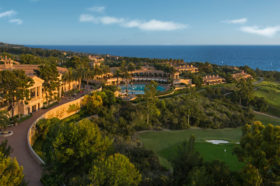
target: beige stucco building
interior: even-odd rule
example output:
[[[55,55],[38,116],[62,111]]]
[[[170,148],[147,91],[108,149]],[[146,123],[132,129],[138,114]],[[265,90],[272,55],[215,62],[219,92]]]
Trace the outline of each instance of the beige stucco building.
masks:
[[[44,80],[40,78],[36,75],[36,70],[39,70],[39,65],[30,65],[15,63],[13,60],[5,58],[0,58],[0,62],[1,61],[5,63],[0,65],[0,71],[7,70],[23,70],[27,76],[28,76],[33,79],[34,83],[31,87],[28,88],[29,92],[30,90],[29,98],[21,101],[15,104],[14,111],[14,115],[26,115],[41,109],[46,101],[46,94],[43,88],[43,86]],[[57,69],[59,73],[59,79],[61,80],[61,84],[59,88],[55,91],[53,93],[55,98],[56,97],[61,97],[63,94],[63,92],[67,92],[76,88],[80,85],[78,81],[64,82],[62,80],[62,75],[67,72],[67,68],[57,67]],[[4,99],[0,99],[0,110],[8,110],[8,106]]]
[[[251,75],[246,73],[242,70],[241,72],[232,74],[233,79],[237,80],[237,81],[241,79],[250,79],[253,77]]]
[[[203,81],[204,85],[212,85],[221,84],[225,82],[225,79],[221,77],[218,75],[208,75],[203,77]]]
[[[193,64],[189,65],[185,64],[183,65],[175,66],[175,69],[179,72],[181,73],[184,72],[196,73],[199,72],[198,68],[192,65]]]
[[[99,67],[103,62],[104,64],[104,58],[103,58],[99,56],[89,55],[88,57],[91,62],[90,63],[91,66],[95,68],[95,67]]]

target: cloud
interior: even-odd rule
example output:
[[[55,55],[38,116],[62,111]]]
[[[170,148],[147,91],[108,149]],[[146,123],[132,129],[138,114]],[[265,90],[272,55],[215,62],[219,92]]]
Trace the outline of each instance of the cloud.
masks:
[[[16,14],[17,13],[13,10],[8,10],[10,11],[1,12],[0,14],[0,18],[6,17],[10,17]]]
[[[223,23],[232,24],[243,24],[247,23],[248,19],[246,18],[239,18],[241,19],[228,20],[222,21]]]
[[[88,8],[89,11],[101,13],[105,11],[105,7],[103,6],[94,6],[90,8]]]
[[[23,23],[24,22],[20,19],[10,19],[9,21],[10,23],[14,23],[19,25]]]
[[[159,31],[169,31],[183,29],[187,27],[187,25],[179,23],[176,23],[168,21],[161,21],[153,19],[154,20],[144,21],[136,21],[138,20],[130,21],[125,23],[124,26],[130,28],[138,28],[142,30]]]
[[[125,20],[121,18],[117,18],[108,16],[103,16],[105,17],[96,18],[103,24],[122,24],[126,21]]]
[[[184,24],[168,21],[162,21],[154,19],[148,21],[134,20],[129,20],[122,18],[111,17],[109,16],[97,17],[87,14],[83,14],[81,15],[80,16],[80,22],[91,22],[95,24],[102,24],[106,25],[111,24],[116,24],[122,27],[131,28],[137,28],[141,30],[150,31],[170,31],[188,28],[186,24]]]
[[[254,34],[263,36],[267,37],[271,37],[275,36],[279,31],[280,33],[280,26],[266,27],[260,28],[262,27],[254,26],[243,26],[245,27],[241,27],[240,30],[244,32]]]
[[[8,10],[10,11],[1,12],[0,14],[0,18],[10,17],[9,18],[9,22],[12,23],[17,24],[19,25],[23,23],[23,21],[21,19],[17,18],[15,18],[15,16],[17,13],[17,12],[13,10]]]

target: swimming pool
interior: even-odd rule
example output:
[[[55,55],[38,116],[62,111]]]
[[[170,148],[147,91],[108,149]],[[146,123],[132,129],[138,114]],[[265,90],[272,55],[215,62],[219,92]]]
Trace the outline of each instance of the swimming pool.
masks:
[[[132,85],[128,85],[128,94],[134,94],[139,95],[144,94],[145,84],[134,84]],[[119,86],[120,88],[122,93],[126,93],[126,85],[121,85]],[[166,88],[162,86],[158,85],[157,88],[158,91],[162,92],[166,90]]]

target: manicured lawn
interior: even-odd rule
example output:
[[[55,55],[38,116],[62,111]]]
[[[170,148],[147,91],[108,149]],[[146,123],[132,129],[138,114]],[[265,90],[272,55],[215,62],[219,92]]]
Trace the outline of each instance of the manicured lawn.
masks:
[[[147,132],[139,134],[139,137],[143,144],[145,148],[152,150],[159,155],[159,158],[162,165],[168,168],[172,168],[170,162],[175,155],[178,147],[183,141],[188,140],[191,135],[194,135],[196,138],[196,144],[195,148],[200,152],[202,156],[206,161],[219,160],[223,161],[233,170],[237,170],[242,167],[242,163],[238,162],[236,156],[232,154],[232,151],[237,142],[239,142],[240,138],[242,134],[241,128],[213,129],[206,129],[192,128],[187,130],[165,131],[155,131]],[[206,142],[206,140],[226,140],[230,142],[229,144],[224,144],[214,145],[210,143]]]
[[[184,141],[189,139],[192,134],[196,137],[196,144],[195,148],[200,152],[203,158],[207,161],[218,160],[223,161],[233,170],[237,170],[241,168],[243,164],[238,161],[236,156],[232,154],[233,149],[237,144],[240,140],[242,133],[240,126],[239,128],[213,129],[207,129],[193,128],[185,130],[161,131],[152,131],[141,133],[140,132],[139,137],[143,144],[145,148],[152,150],[157,154],[158,154],[161,164],[166,167],[172,169],[170,162],[175,155],[179,145]],[[269,124],[280,125],[280,120],[259,114],[255,114],[255,120],[260,121],[264,124]],[[206,142],[206,140],[226,140],[230,142],[229,144],[222,144],[216,145]]]
[[[257,90],[255,91],[254,95],[260,97],[264,97],[267,102],[268,102],[269,106],[268,113],[272,114],[273,115],[280,116],[280,84],[275,82],[272,82],[264,81],[256,85],[255,86]]]

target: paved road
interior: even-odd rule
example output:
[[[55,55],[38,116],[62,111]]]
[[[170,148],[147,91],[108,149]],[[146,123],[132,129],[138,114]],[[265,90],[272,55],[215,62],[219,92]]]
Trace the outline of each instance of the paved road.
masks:
[[[7,137],[0,137],[0,142],[6,139],[8,139],[8,144],[13,148],[13,152],[11,154],[12,157],[16,157],[16,158],[19,163],[19,164],[23,166],[23,172],[25,176],[26,182],[27,180],[29,186],[40,186],[42,185],[40,181],[41,176],[42,172],[42,168],[40,164],[34,159],[33,158],[28,148],[27,141],[27,135],[29,127],[31,126],[33,122],[43,114],[52,109],[56,107],[51,107],[53,108],[38,110],[40,111],[34,112],[32,117],[19,124],[18,126],[10,128],[6,130],[11,130],[15,133],[11,136]],[[62,99],[60,102],[57,106],[73,100]]]

